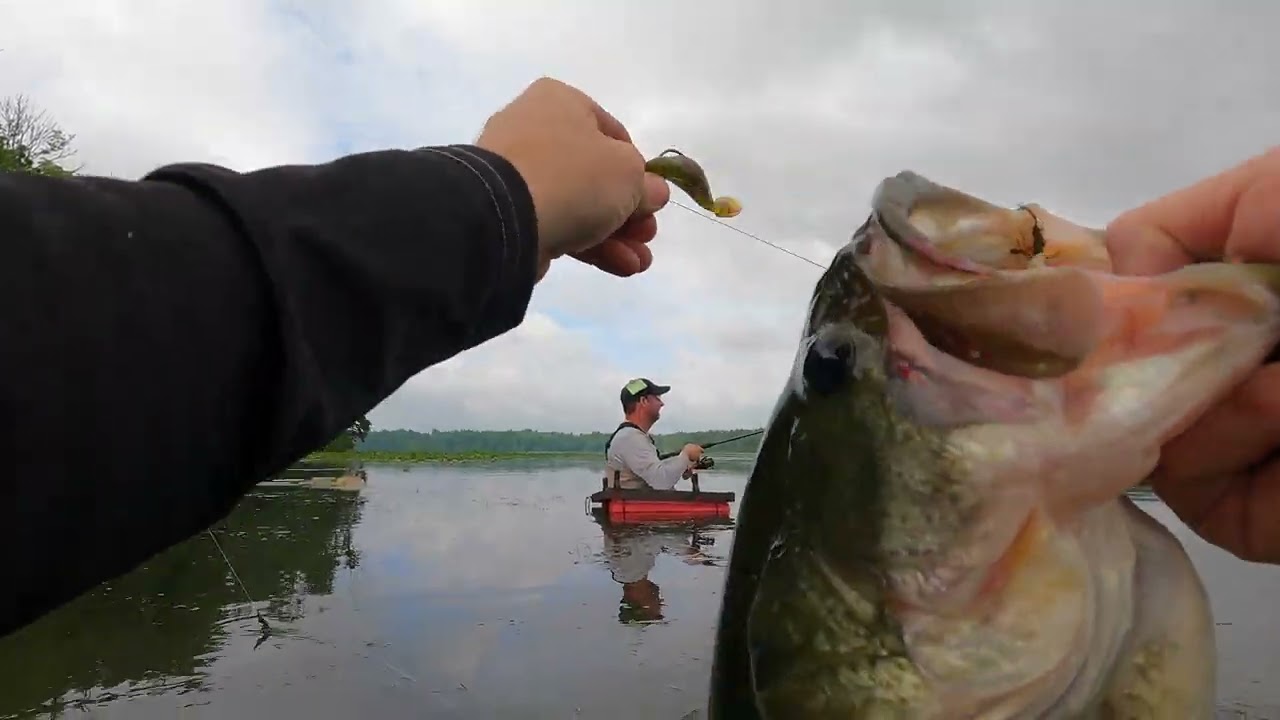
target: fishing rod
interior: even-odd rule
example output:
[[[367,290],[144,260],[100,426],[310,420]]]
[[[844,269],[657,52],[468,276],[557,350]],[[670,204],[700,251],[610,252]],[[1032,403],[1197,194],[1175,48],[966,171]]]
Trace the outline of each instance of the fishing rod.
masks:
[[[730,438],[709,443],[701,446],[704,450],[720,445],[728,443],[762,434],[765,430],[761,429],[749,433]],[[659,459],[667,459],[678,455],[679,451],[664,453],[659,455]]]

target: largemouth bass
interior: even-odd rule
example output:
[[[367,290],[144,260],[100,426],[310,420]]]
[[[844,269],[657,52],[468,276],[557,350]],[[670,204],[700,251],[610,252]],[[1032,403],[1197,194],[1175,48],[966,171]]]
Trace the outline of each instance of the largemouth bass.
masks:
[[[1280,338],[1280,266],[1204,262],[1151,278],[1115,275],[1101,231],[1080,226],[1033,204],[1006,209],[905,171],[879,184],[869,217],[816,284],[793,368],[767,428],[741,503],[717,633],[709,711],[716,720],[851,718],[1211,718],[1214,707],[1216,663],[1213,621],[1202,582],[1177,539],[1124,495],[1154,469],[1162,446],[1256,368]]]

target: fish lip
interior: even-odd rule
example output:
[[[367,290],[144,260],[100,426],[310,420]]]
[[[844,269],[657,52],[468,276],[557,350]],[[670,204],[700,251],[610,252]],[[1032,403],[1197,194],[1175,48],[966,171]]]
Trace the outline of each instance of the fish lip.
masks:
[[[1077,315],[1100,301],[1093,273],[1089,269],[1068,265],[1003,269],[939,248],[930,234],[909,219],[924,203],[961,204],[976,213],[1007,213],[1010,209],[930,180],[908,169],[882,181],[874,192],[870,215],[855,234],[855,262],[870,283],[880,301],[902,309],[904,317],[933,349],[980,369],[1028,379],[1058,377],[1076,368],[1097,344],[1097,333],[1076,333],[1063,336],[1037,329],[1043,324],[1035,316],[1057,316],[1051,308],[1065,297],[1078,297],[1072,304]],[[984,299],[987,306],[1006,309],[1022,319],[1023,332],[999,317],[1003,312],[975,314],[948,309]],[[1015,299],[1029,284],[1046,289],[1032,302]],[[957,313],[969,315],[959,335],[951,336]]]
[[[860,231],[869,230],[872,223],[889,239],[937,264],[964,272],[986,276],[995,274],[997,270],[960,256],[947,255],[936,249],[928,237],[915,228],[909,220],[910,214],[920,200],[929,194],[946,195],[957,195],[962,193],[930,180],[911,170],[903,170],[895,175],[884,178],[877,186],[873,194],[869,222],[864,224]]]

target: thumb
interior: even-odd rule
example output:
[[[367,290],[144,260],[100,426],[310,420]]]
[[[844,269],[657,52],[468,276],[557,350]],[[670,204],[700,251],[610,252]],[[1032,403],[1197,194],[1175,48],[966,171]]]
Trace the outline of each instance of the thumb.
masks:
[[[626,212],[624,218],[639,209],[647,196],[645,162],[637,147],[629,141],[601,137],[606,146],[597,151],[602,164],[601,170],[609,192],[618,194],[617,201],[624,205]]]
[[[1280,257],[1280,244],[1276,240],[1280,209],[1280,146],[1227,170],[1151,201],[1118,217],[1106,228],[1107,244],[1118,272],[1144,274],[1169,270],[1191,262],[1220,260],[1225,257],[1253,260]]]
[[[1176,238],[1158,226],[1147,222],[1136,213],[1126,213],[1115,220],[1106,228],[1105,241],[1115,272],[1127,275],[1155,275],[1173,270],[1196,261]]]
[[[1277,173],[1259,176],[1238,198],[1223,253],[1226,258],[1233,261],[1267,262],[1280,260],[1280,166]]]
[[[643,179],[643,197],[636,212],[643,214],[652,214],[663,208],[669,202],[671,193],[669,184],[663,177],[645,171]]]

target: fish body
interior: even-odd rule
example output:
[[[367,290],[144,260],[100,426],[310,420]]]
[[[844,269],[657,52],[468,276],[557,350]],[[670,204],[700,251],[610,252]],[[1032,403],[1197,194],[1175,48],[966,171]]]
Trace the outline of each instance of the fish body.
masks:
[[[742,500],[717,631],[709,712],[714,719],[941,718],[1211,718],[1214,710],[1216,668],[1213,624],[1203,583],[1177,539],[1124,495],[1157,465],[1160,448],[1256,368],[1280,338],[1280,266],[1214,263],[1195,264],[1160,276],[1128,277],[1114,273],[1101,232],[1074,224],[1035,205],[1006,209],[905,171],[880,183],[868,218],[816,284],[793,368],[767,427]]]

